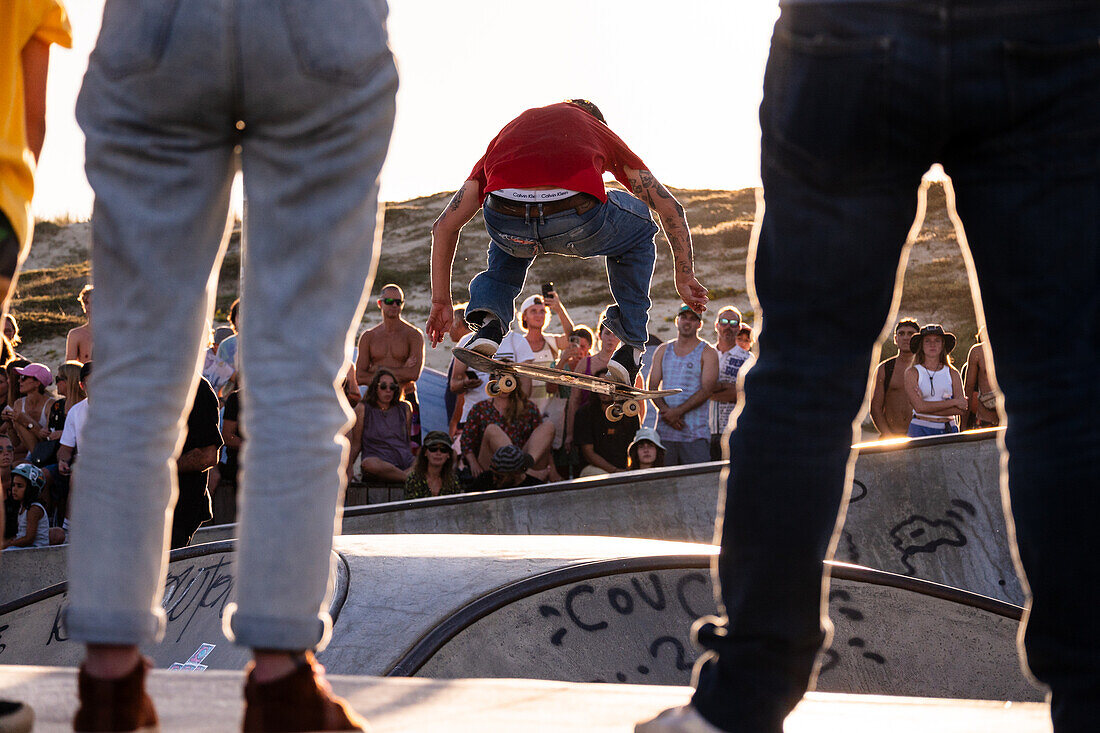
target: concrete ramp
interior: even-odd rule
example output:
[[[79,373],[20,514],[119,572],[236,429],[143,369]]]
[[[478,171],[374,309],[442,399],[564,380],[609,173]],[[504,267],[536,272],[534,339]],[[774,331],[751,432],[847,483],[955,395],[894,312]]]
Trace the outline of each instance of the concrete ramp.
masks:
[[[236,577],[234,542],[220,542],[174,551],[171,555],[163,602],[168,621],[163,641],[143,648],[158,668],[200,671],[207,669],[241,669],[250,657],[248,652],[228,642],[222,634],[222,619],[225,608],[232,598]],[[78,666],[83,657],[83,646],[69,640],[62,618],[62,609],[66,599],[66,584],[62,583],[0,607],[0,663],[57,666]],[[346,564],[338,557],[334,561],[336,591],[329,610],[336,617],[347,593],[348,575]]]

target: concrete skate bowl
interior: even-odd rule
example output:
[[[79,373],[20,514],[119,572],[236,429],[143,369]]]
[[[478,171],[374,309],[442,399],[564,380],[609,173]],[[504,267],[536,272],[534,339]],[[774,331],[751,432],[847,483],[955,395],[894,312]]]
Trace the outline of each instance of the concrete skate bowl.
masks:
[[[688,685],[696,653],[689,638],[689,627],[697,616],[715,613],[708,556],[684,555],[600,561],[540,574],[499,589],[473,601],[423,636],[387,673],[394,676],[524,678],[590,682]],[[824,653],[817,691],[889,695],[1029,701],[1044,699],[1019,670],[1015,641],[1022,609],[1007,603],[931,583],[851,565],[834,564],[829,610],[836,630],[831,648]]]
[[[159,643],[144,646],[142,651],[153,659],[155,668],[200,671],[206,668],[240,670],[250,657],[248,650],[227,642],[222,632],[222,618],[236,583],[235,542],[227,541],[180,549],[171,553],[162,606],[167,618],[165,635]],[[67,583],[61,583],[0,607],[0,664],[11,664],[76,667],[83,660],[83,645],[69,639],[62,620],[62,608],[66,599]],[[335,619],[342,606],[348,590],[348,569],[345,561],[334,552],[334,594],[328,610]]]

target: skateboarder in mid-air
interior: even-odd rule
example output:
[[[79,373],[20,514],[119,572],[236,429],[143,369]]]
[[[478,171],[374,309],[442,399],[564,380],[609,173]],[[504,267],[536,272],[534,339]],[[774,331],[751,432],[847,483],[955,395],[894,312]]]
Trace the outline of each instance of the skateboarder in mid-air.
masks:
[[[705,310],[708,290],[695,278],[690,231],[681,205],[609,127],[597,106],[586,100],[573,100],[525,111],[501,130],[432,227],[432,307],[426,328],[433,347],[442,341],[452,323],[451,270],[461,228],[482,208],[490,240],[487,269],[472,280],[465,320],[478,331],[467,347],[492,357],[508,328],[530,264],[538,254],[549,253],[578,257],[606,256],[609,285],[616,303],[608,309],[605,324],[623,341],[608,365],[610,377],[632,385],[648,338],[649,288],[656,256],[655,237],[658,230],[649,213],[656,212],[673,252],[676,289],[682,300],[698,312]],[[603,173],[609,172],[635,195],[604,188]]]

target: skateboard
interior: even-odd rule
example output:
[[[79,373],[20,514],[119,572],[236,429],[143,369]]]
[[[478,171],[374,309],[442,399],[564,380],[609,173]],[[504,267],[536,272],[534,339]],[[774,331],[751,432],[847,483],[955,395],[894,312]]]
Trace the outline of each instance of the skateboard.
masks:
[[[491,397],[511,392],[518,387],[518,377],[522,376],[611,396],[615,399],[604,411],[609,421],[616,422],[624,417],[634,417],[640,413],[640,400],[653,399],[681,393],[681,389],[661,390],[645,390],[609,379],[575,373],[527,363],[515,363],[502,361],[488,357],[478,352],[463,348],[456,348],[451,352],[455,358],[475,370],[490,374],[491,378],[484,388]]]

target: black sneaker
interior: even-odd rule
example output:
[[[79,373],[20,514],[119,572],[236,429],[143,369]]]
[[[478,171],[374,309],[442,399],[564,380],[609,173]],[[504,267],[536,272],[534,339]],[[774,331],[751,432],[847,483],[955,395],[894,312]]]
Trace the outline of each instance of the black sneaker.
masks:
[[[638,357],[638,350],[627,344],[622,344],[615,352],[608,364],[609,378],[627,385],[633,385],[640,368]]]
[[[504,337],[503,325],[497,318],[490,315],[478,329],[473,339],[467,344],[466,348],[492,358],[499,347]]]
[[[4,733],[29,733],[33,730],[34,718],[33,711],[29,705],[19,702],[0,700],[0,730]]]

